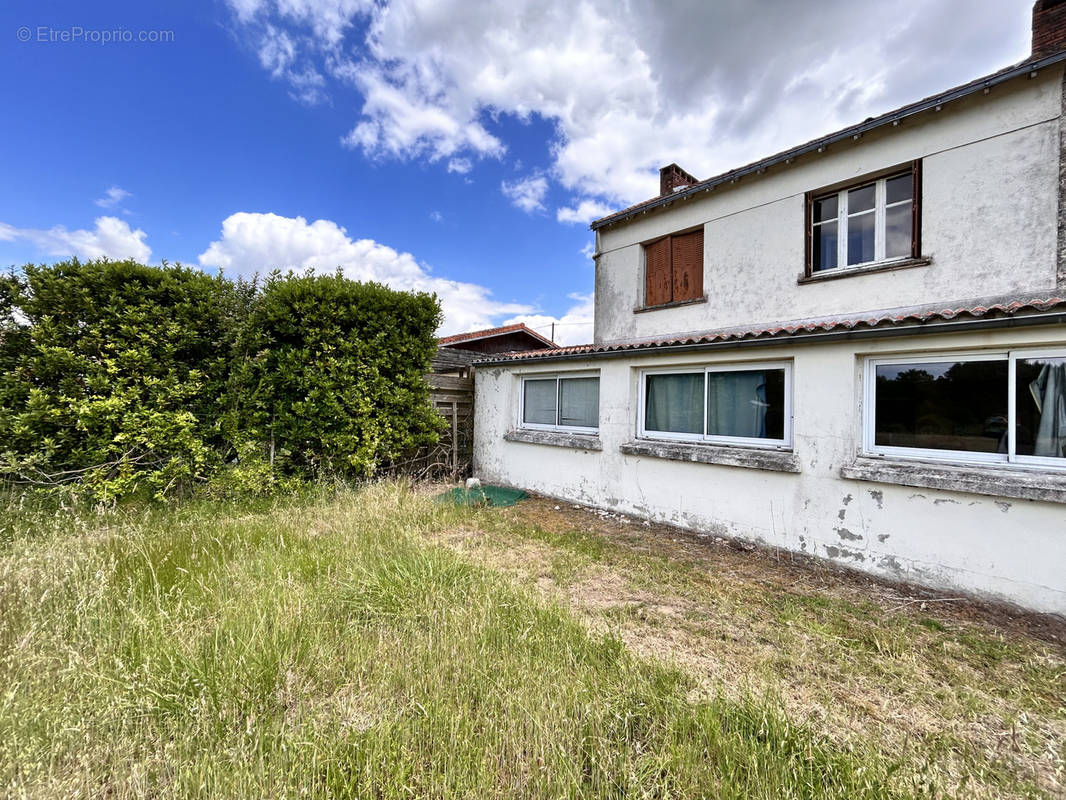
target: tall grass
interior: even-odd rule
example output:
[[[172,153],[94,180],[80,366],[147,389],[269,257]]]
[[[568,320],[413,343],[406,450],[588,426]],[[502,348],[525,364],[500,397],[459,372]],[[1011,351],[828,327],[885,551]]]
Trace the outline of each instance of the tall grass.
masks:
[[[691,702],[689,681],[679,672],[635,657],[616,638],[590,634],[564,609],[448,550],[428,544],[425,535],[493,512],[438,507],[396,483],[252,508],[214,504],[91,515],[10,510],[0,515],[0,793],[17,797],[325,797],[426,798],[561,797],[867,798],[912,795],[921,787],[892,785],[894,766],[876,752],[819,739],[764,700]]]

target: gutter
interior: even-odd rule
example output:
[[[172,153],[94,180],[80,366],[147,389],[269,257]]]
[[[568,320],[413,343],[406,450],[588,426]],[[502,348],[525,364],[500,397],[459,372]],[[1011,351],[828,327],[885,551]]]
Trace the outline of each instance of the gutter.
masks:
[[[1015,316],[988,319],[947,321],[934,323],[921,323],[891,328],[870,328],[764,337],[760,338],[688,343],[673,345],[660,345],[634,346],[618,345],[616,349],[531,357],[474,362],[474,366],[486,368],[494,366],[578,360],[588,360],[652,355],[776,346],[791,344],[815,344],[835,341],[891,338],[899,336],[928,335],[963,331],[1029,327],[1041,325],[1066,325],[1066,311],[1050,314]]]
[[[624,210],[592,222],[589,228],[594,231],[625,221],[635,216],[715,188],[726,183],[733,183],[748,175],[762,173],[765,169],[810,153],[823,151],[827,146],[849,139],[857,139],[865,133],[890,124],[897,127],[904,119],[932,109],[939,110],[942,105],[991,88],[1026,74],[1034,78],[1039,70],[1066,61],[1066,50],[1040,59],[1027,61],[988,76],[898,109],[742,167],[705,180],[672,194],[659,197],[642,203],[628,211]]]

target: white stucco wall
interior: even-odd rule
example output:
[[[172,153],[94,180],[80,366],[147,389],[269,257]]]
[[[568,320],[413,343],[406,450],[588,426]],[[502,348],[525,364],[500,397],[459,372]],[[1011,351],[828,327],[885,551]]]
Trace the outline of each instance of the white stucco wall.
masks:
[[[882,353],[1022,346],[1064,346],[1066,337],[1059,328],[1049,327],[791,346],[783,345],[686,354],[600,359],[508,367],[479,367],[476,374],[475,474],[486,480],[709,533],[741,538],[810,554],[887,577],[1006,600],[1037,610],[1066,615],[1066,505],[843,479],[839,468],[852,462],[861,448],[860,406],[863,356]],[[625,455],[618,448],[636,437],[638,370],[658,365],[793,359],[794,391],[794,451],[801,465],[799,474]],[[568,370],[600,371],[600,452],[504,440],[505,434],[517,426],[519,376],[536,372],[557,373]]]
[[[913,118],[897,128],[885,127],[849,144],[840,144],[732,185],[724,186],[599,232],[595,296],[595,338],[597,342],[643,339],[731,326],[798,319],[1025,292],[1054,291],[1056,283],[1056,228],[1062,71],[1048,68],[1035,79],[1022,78]],[[804,266],[804,193],[921,158],[923,163],[922,254],[932,259],[929,266],[798,285]],[[709,302],[633,314],[643,300],[643,241],[701,224],[705,226],[704,284]]]

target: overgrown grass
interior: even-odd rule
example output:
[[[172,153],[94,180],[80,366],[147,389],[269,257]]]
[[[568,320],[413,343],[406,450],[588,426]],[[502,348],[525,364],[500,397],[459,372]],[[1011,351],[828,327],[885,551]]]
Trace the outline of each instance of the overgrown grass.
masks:
[[[440,507],[396,483],[253,506],[199,503],[168,510],[127,510],[98,515],[9,508],[0,519],[0,793],[15,797],[562,797],[869,798],[917,795],[923,787],[893,775],[897,765],[872,747],[836,744],[788,718],[776,704],[755,697],[691,701],[691,679],[682,672],[635,656],[615,636],[591,634],[562,606],[427,539],[434,532],[472,523],[482,512]]]
[[[779,697],[787,716],[845,747],[857,741],[899,764],[898,780],[905,786],[924,785],[936,794],[969,798],[1066,797],[1066,649],[945,604],[901,597],[892,589],[811,565],[791,566],[787,556],[777,560],[771,554],[739,552],[725,543],[697,543],[673,531],[536,499],[504,513],[483,514],[474,528],[444,541],[469,557],[514,575],[521,582],[567,602],[593,629],[610,631],[635,650],[676,664],[701,684],[696,696]]]

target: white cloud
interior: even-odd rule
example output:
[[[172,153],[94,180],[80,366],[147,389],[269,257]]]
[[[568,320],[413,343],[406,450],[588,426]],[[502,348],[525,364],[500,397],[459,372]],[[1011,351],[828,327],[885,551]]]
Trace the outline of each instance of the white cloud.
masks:
[[[698,177],[705,177],[993,70],[1027,55],[1030,0],[934,0],[919,4],[903,0],[871,4],[834,0],[812,5],[786,0],[761,0],[756,14],[750,0],[679,0],[666,6],[652,0],[510,0],[507,4],[485,0],[229,0],[238,20],[255,33],[280,24],[301,38],[294,59],[356,86],[364,96],[360,115],[343,142],[376,157],[447,159],[448,167],[504,154],[507,144],[493,126],[500,115],[550,120],[556,133],[545,145],[553,160],[548,176],[573,193],[571,205],[558,213],[561,221],[585,221],[592,206],[616,208],[655,195],[657,167],[675,161]],[[365,40],[347,35],[366,29]]]
[[[44,254],[55,257],[65,257],[76,256],[84,260],[106,258],[114,260],[132,259],[146,264],[151,257],[151,250],[145,242],[146,234],[142,229],[132,230],[128,223],[115,217],[106,216],[96,218],[94,230],[69,230],[61,225],[46,229],[21,229],[0,223],[0,239],[7,241],[24,240],[32,243]]]
[[[576,302],[560,317],[542,314],[520,314],[504,321],[504,325],[522,322],[546,337],[551,337],[553,322],[555,326],[554,341],[561,345],[571,345],[592,343],[593,336],[594,294],[586,295],[575,293],[567,296]]]
[[[467,174],[472,170],[473,164],[469,158],[453,158],[448,161],[447,170],[450,173]]]
[[[443,214],[439,210],[434,210],[430,212],[429,216],[432,221],[439,223],[443,222],[444,218]]]
[[[575,223],[588,224],[593,220],[607,215],[616,209],[610,205],[599,201],[583,199],[574,207],[562,207],[557,210],[557,221],[565,223]]]
[[[308,221],[302,217],[289,218],[270,213],[238,212],[223,220],[221,236],[198,257],[203,268],[220,268],[243,275],[267,272],[274,268],[303,270],[308,268],[329,274],[339,267],[346,276],[356,280],[382,282],[396,289],[435,292],[441,301],[445,317],[440,333],[444,335],[493,326],[498,318],[507,314],[529,313],[534,310],[528,305],[493,300],[490,290],[480,285],[449,280],[433,275],[409,253],[400,252],[369,239],[352,239],[344,228],[329,220]]]
[[[117,186],[113,186],[106,190],[104,195],[94,201],[97,206],[104,208],[110,208],[120,205],[125,198],[132,196],[130,192]]]
[[[591,241],[585,244],[580,251],[587,259],[592,260],[595,253],[595,244]]]
[[[548,190],[548,181],[543,175],[535,174],[513,182],[501,181],[501,191],[515,206],[528,213],[544,210],[544,199]]]

